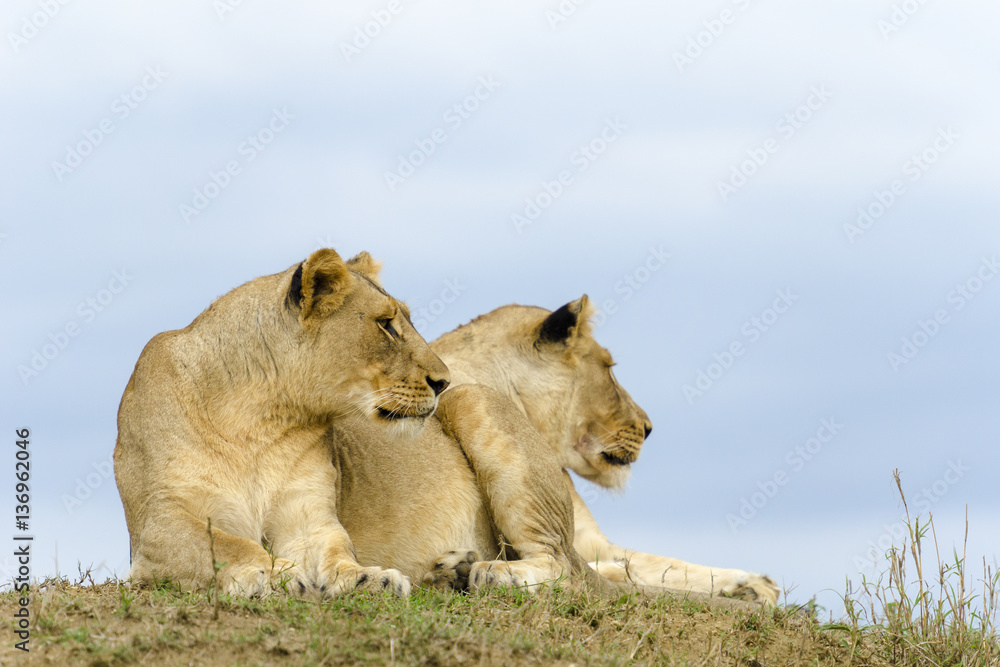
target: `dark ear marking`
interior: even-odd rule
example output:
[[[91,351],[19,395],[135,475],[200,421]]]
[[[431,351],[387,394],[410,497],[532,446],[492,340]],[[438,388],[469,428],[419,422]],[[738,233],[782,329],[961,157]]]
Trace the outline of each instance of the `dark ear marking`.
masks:
[[[566,304],[550,314],[542,323],[539,334],[539,342],[544,343],[560,343],[565,342],[568,338],[572,329],[578,325],[579,312],[573,312],[570,307],[573,304]]]
[[[301,307],[303,295],[302,292],[302,283],[303,263],[300,263],[293,274],[289,290],[286,299],[289,306]]]
[[[313,277],[312,299],[317,300],[326,294],[330,294],[334,292],[334,288],[331,282],[331,275],[316,272]]]
[[[300,320],[304,323],[308,321],[315,321],[330,314],[342,305],[354,280],[353,275],[336,251],[328,248],[316,250],[303,264],[300,279],[301,301]]]

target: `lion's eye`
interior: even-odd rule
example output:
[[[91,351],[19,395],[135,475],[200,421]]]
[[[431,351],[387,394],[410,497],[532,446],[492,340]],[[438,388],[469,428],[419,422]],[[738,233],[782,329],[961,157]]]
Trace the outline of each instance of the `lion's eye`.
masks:
[[[377,321],[378,325],[394,340],[399,338],[399,334],[393,326],[391,318],[384,318]]]

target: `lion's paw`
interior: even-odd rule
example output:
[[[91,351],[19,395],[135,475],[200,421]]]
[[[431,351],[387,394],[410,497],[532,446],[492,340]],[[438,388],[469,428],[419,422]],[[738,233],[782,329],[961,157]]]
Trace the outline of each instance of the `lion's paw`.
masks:
[[[429,572],[425,574],[422,581],[424,585],[443,590],[456,590],[463,591],[469,589],[469,578],[473,564],[480,560],[480,556],[476,551],[468,549],[450,551],[434,561]]]
[[[233,595],[255,597],[266,597],[277,591],[282,591],[298,597],[306,597],[316,592],[315,586],[292,561],[276,557],[271,564],[246,566],[235,570],[229,568],[219,573],[222,592]]]
[[[217,574],[220,588],[223,593],[235,596],[260,597],[265,597],[272,592],[269,571],[265,567],[247,566],[239,568],[227,568]]]
[[[469,577],[469,590],[487,590],[500,587],[511,588],[518,588],[525,592],[533,593],[542,585],[551,583],[560,578],[562,571],[555,565],[551,563],[538,564],[525,561],[484,561],[473,564]]]
[[[590,567],[603,577],[617,583],[624,583],[630,579],[630,574],[624,564],[619,563],[612,561],[605,561],[599,562],[595,561],[588,564]]]
[[[288,559],[276,558],[273,563],[270,574],[270,585],[273,591],[281,590],[292,596],[303,598],[316,596],[319,592],[315,582],[308,578],[301,569]]]
[[[409,595],[411,586],[409,578],[402,574],[399,570],[376,567],[364,567],[354,564],[341,564],[335,570],[332,576],[324,578],[318,585],[320,595],[325,598],[334,597],[354,590],[372,592],[390,591],[401,598]]]
[[[723,587],[719,594],[723,596],[766,604],[776,605],[781,591],[775,581],[766,576],[748,572],[737,578],[727,586]]]

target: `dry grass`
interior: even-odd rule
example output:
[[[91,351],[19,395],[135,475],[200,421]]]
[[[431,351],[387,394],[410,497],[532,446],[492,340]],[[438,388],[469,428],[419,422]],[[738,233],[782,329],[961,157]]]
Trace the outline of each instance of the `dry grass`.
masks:
[[[950,559],[942,560],[932,514],[923,522],[919,516],[911,518],[897,469],[893,476],[906,513],[907,537],[887,553],[888,569],[874,580],[863,578],[859,589],[853,591],[850,583],[844,598],[847,614],[846,625],[838,626],[849,632],[856,652],[878,657],[896,665],[982,665],[987,666],[1000,665],[1000,645],[997,638],[997,597],[1000,586],[1000,575],[983,560],[981,578],[975,580],[967,570],[968,520],[966,524],[961,555],[955,550]],[[936,567],[932,572],[926,572],[925,547],[929,548],[928,531],[933,544]]]
[[[183,592],[168,584],[146,590],[118,580],[95,585],[84,571],[76,581],[52,578],[33,587],[31,594],[31,653],[14,650],[13,632],[0,646],[0,665],[343,665],[364,663],[414,665],[484,664],[489,665],[623,665],[627,664],[769,666],[967,666],[1000,667],[1000,648],[996,627],[998,574],[984,563],[981,580],[969,575],[964,551],[942,562],[931,516],[924,522],[907,514],[908,540],[888,552],[888,571],[843,596],[848,617],[836,624],[819,625],[810,610],[709,604],[691,599],[629,595],[603,597],[578,587],[558,587],[530,596],[516,590],[469,596],[417,588],[406,601],[386,595],[354,594],[318,604],[277,595],[265,600],[232,598],[213,589],[206,593]],[[19,596],[10,591],[0,594],[0,613],[10,627]],[[938,567],[928,573],[924,558],[931,536]],[[895,481],[906,504],[897,472]]]
[[[61,579],[45,581],[33,595],[31,654],[15,651],[10,640],[0,647],[0,663],[35,664],[127,665],[134,664],[257,665],[282,664],[341,665],[365,662],[408,665],[499,664],[828,665],[847,665],[849,650],[838,638],[822,631],[806,616],[777,609],[725,609],[679,599],[626,596],[602,599],[580,589],[549,590],[531,597],[514,591],[471,596],[417,589],[408,601],[381,595],[355,594],[321,604],[278,596],[263,601],[219,596],[220,617],[214,622],[215,596],[182,592],[169,586],[143,590],[120,581],[87,586]],[[16,600],[11,592],[0,596],[0,615],[11,618]]]

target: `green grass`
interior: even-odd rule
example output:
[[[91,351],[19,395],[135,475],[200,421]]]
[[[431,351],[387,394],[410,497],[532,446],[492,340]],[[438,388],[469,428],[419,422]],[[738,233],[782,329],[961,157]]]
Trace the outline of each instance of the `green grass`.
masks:
[[[277,595],[265,600],[182,592],[167,584],[146,590],[120,581],[86,586],[62,579],[45,581],[33,595],[31,655],[13,651],[11,640],[0,648],[0,663],[111,665],[165,664],[230,665],[302,664],[306,665],[389,664],[412,665],[486,664],[693,665],[999,665],[996,636],[961,624],[962,614],[929,604],[926,628],[918,612],[910,620],[898,601],[873,624],[860,612],[859,601],[847,601],[854,617],[834,626],[818,624],[805,610],[774,608],[723,608],[692,600],[636,596],[600,597],[572,587],[530,595],[500,591],[475,596],[416,589],[408,600],[385,595],[355,594],[320,603]],[[0,594],[0,614],[9,619],[16,602],[12,593]]]
[[[148,590],[118,582],[82,586],[63,578],[44,581],[32,598],[32,651],[28,656],[12,650],[10,641],[0,648],[0,661],[45,664],[121,665],[144,664],[255,665],[280,663],[338,665],[363,663],[412,665],[445,664],[700,664],[706,654],[725,664],[837,664],[838,640],[825,635],[812,620],[780,609],[744,608],[735,610],[676,599],[623,595],[607,599],[573,587],[532,594],[498,591],[477,596],[416,589],[408,600],[384,595],[352,594],[318,604],[279,595],[263,600],[218,596],[219,620],[214,620],[215,594],[182,592],[166,584]],[[16,599],[9,593],[0,596],[0,612],[8,618]],[[792,659],[802,645],[821,660],[798,663]]]
[[[571,584],[530,595],[518,590],[469,595],[417,588],[407,600],[384,594],[351,594],[323,602],[304,601],[277,594],[265,599],[234,598],[217,591],[185,592],[166,581],[148,589],[117,581],[95,584],[86,571],[73,581],[62,577],[37,584],[31,592],[31,654],[14,650],[12,633],[0,646],[0,664],[89,665],[342,665],[365,664],[434,665],[470,664],[503,665],[735,665],[747,667],[813,665],[930,667],[942,665],[1000,667],[997,621],[998,574],[984,562],[981,574],[968,571],[966,554],[955,552],[942,560],[932,518],[908,517],[908,538],[888,552],[885,572],[848,590],[843,599],[848,616],[838,623],[818,624],[816,608],[764,608],[747,604],[710,604],[695,598],[642,596],[638,594],[602,596]],[[12,619],[18,596],[11,591],[0,593],[0,618]],[[937,565],[929,567],[927,557],[932,548]]]
[[[844,599],[847,616],[845,624],[838,626],[850,634],[853,654],[876,655],[894,665],[1000,665],[1000,649],[997,638],[997,616],[1000,575],[983,560],[981,577],[969,573],[966,550],[968,531],[967,519],[961,554],[955,550],[950,557],[942,559],[932,515],[923,520],[918,516],[911,518],[898,471],[893,476],[906,513],[907,534],[902,544],[893,546],[886,555],[888,568],[872,580],[863,577],[856,590],[849,581]],[[935,565],[929,572],[925,553],[933,545]]]

